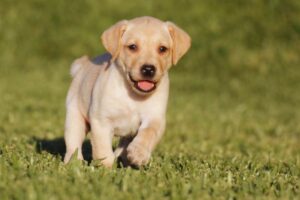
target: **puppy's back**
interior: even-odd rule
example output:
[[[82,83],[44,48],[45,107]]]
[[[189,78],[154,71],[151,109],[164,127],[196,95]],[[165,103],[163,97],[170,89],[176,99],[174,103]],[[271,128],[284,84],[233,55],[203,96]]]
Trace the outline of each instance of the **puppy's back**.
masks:
[[[71,86],[68,93],[67,100],[67,105],[71,103],[76,104],[73,106],[78,106],[85,118],[86,118],[88,112],[92,94],[93,88],[98,77],[102,70],[103,70],[107,67],[109,63],[111,58],[110,54],[104,54],[91,60],[88,56],[83,56],[77,59],[72,63],[70,72],[73,79]]]

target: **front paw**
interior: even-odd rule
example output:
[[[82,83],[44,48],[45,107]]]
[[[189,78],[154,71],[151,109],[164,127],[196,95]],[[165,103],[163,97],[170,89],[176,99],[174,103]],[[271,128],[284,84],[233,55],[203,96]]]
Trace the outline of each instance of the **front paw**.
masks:
[[[107,156],[95,156],[94,154],[92,164],[95,166],[104,166],[106,168],[112,168],[114,163],[114,158],[115,160],[114,154]]]
[[[127,151],[127,158],[131,165],[133,165],[137,167],[144,165],[145,165],[149,162],[151,154],[151,152],[145,147],[139,144],[133,143],[132,143],[128,146]]]

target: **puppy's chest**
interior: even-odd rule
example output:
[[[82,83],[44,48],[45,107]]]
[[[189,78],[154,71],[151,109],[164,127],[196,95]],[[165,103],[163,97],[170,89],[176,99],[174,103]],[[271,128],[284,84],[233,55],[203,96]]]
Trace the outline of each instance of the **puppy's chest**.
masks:
[[[123,109],[118,111],[120,112],[110,116],[114,133],[114,135],[119,136],[135,135],[140,127],[141,121],[140,117],[138,113],[132,110],[125,110]]]

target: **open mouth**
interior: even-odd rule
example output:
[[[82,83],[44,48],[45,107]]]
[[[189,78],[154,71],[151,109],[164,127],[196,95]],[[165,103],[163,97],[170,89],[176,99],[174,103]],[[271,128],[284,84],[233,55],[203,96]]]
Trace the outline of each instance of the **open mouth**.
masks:
[[[139,80],[137,81],[132,78],[130,74],[129,75],[130,80],[134,83],[134,87],[140,91],[146,93],[148,93],[154,90],[155,90],[156,86],[156,83],[152,81],[148,80]]]

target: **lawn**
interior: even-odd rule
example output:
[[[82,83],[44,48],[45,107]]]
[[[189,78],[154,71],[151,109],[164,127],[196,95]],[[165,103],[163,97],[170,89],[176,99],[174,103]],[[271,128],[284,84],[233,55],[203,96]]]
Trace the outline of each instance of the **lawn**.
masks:
[[[35,0],[21,1],[1,0],[0,5],[0,192],[0,200],[23,199],[53,200],[60,199],[156,199],[300,199],[300,19],[300,0],[256,0],[206,1],[202,0],[154,1],[91,0],[85,1],[43,1]],[[164,137],[153,154],[150,164],[139,170],[115,167],[110,170],[74,160],[67,166],[61,162],[64,151],[63,132],[65,112],[64,100],[70,81],[69,68],[71,61],[84,54],[95,56],[105,51],[98,38],[103,31],[118,20],[144,15],[150,15],[165,20],[173,21],[188,32],[193,39],[192,47],[186,56],[170,71],[171,87],[167,119],[167,127]],[[84,146],[85,157],[90,158],[90,146],[88,138]]]

